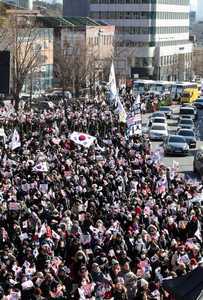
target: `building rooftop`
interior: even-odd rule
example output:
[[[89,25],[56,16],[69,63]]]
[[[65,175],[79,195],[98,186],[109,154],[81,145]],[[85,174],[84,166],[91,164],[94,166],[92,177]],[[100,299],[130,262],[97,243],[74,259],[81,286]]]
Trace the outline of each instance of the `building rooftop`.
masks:
[[[50,28],[65,27],[78,27],[95,26],[99,26],[103,25],[103,26],[107,25],[106,23],[102,22],[98,22],[88,17],[60,17],[42,16],[38,16],[37,18],[37,22],[38,21],[45,26]]]
[[[38,16],[37,19],[37,21],[41,24],[46,27],[52,28],[63,27],[68,27],[72,26],[72,24],[68,22],[68,21],[61,17],[42,16]]]
[[[94,20],[88,17],[64,17],[64,19],[71,23],[75,26],[101,26],[101,23]]]

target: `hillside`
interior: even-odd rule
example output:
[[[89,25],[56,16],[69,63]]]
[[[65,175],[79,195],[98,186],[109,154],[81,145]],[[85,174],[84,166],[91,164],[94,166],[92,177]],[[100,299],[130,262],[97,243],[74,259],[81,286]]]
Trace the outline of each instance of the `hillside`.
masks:
[[[34,9],[38,9],[42,12],[40,13],[51,16],[62,16],[62,5],[63,4],[57,3],[54,1],[51,2],[53,3],[49,3],[45,1],[34,1],[33,3],[33,7]]]

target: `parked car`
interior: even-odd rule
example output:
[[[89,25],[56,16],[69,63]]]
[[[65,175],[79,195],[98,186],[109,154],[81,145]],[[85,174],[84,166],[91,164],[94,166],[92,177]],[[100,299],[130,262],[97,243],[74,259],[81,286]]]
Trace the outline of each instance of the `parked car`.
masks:
[[[203,109],[203,98],[200,98],[196,100],[193,104],[197,109]]]
[[[197,116],[197,111],[195,107],[189,106],[181,106],[180,109],[179,116],[180,118],[186,115],[188,116],[192,116],[190,117],[194,120],[196,120]]]
[[[182,128],[183,129],[194,129],[194,123],[192,119],[188,119],[182,118],[178,123],[178,129]]]
[[[191,129],[180,129],[177,131],[177,135],[180,136],[182,136],[186,141],[188,144],[190,148],[196,148],[196,144],[197,142],[195,134],[193,130]]]
[[[168,135],[168,131],[166,127],[167,126],[161,125],[157,125],[153,124],[150,129],[149,132],[149,138],[152,140],[164,140]]]
[[[38,102],[33,102],[31,106],[32,106],[33,109],[36,109],[41,111],[46,110],[53,110],[55,106],[54,103],[53,103],[50,101],[36,101]]]
[[[48,99],[57,98],[63,98],[64,95],[65,97],[66,98],[71,99],[72,97],[71,93],[68,91],[64,91],[64,94],[63,91],[59,89],[60,90],[55,89],[57,90],[53,90],[52,92],[44,93],[43,96],[44,96]]]
[[[160,107],[159,111],[164,113],[166,117],[170,119],[172,115],[173,111],[170,107],[164,106],[162,107]]]
[[[30,99],[30,94],[26,93],[21,93],[20,96],[20,100],[26,101]]]
[[[166,139],[164,143],[163,144],[165,155],[171,155],[176,154],[183,155],[187,155],[189,151],[189,147],[186,141],[183,137],[175,135],[169,135]]]
[[[193,165],[193,171],[197,173],[202,176],[203,174],[203,149],[198,149],[195,154],[194,156]]]

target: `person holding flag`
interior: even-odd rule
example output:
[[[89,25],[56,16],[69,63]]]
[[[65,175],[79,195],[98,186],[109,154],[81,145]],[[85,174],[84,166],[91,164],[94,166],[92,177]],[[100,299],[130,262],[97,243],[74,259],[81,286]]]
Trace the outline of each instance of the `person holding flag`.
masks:
[[[17,130],[18,129],[14,129],[13,135],[12,136],[11,141],[9,147],[10,145],[11,150],[14,150],[20,147],[21,147],[20,135],[19,134]]]

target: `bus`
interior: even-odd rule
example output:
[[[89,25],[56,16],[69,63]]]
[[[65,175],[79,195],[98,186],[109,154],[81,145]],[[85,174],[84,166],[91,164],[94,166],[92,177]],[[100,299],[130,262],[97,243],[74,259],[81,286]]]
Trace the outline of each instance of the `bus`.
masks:
[[[200,96],[199,85],[198,83],[194,82],[178,82],[174,84],[173,85],[171,89],[171,96],[173,100],[180,100],[182,102],[181,98],[186,91],[190,91],[190,94],[192,91],[194,95],[194,99],[196,97],[196,99]],[[189,100],[185,102],[192,102]],[[192,100],[194,101],[196,100]]]
[[[135,80],[133,83],[133,91],[136,93],[144,94],[145,93],[152,93],[154,92],[162,94],[166,93],[170,95],[173,100],[180,100],[183,93],[186,89],[194,89],[196,94],[196,90],[200,91],[199,92],[199,97],[201,92],[201,85],[195,82],[182,82],[164,81],[144,80]]]
[[[192,103],[197,100],[199,96],[199,92],[198,89],[192,88],[186,88],[183,92],[181,97],[181,101],[182,105],[184,103]]]
[[[134,80],[133,87],[133,91],[136,93],[140,93],[140,94],[149,92],[150,88],[151,90],[151,85],[155,82],[152,80],[136,80],[135,82]]]
[[[170,92],[172,82],[166,81],[145,80],[144,80],[135,80],[133,84],[133,89],[135,93],[141,93],[139,94],[146,93],[153,93],[153,92],[162,94],[168,92]]]

